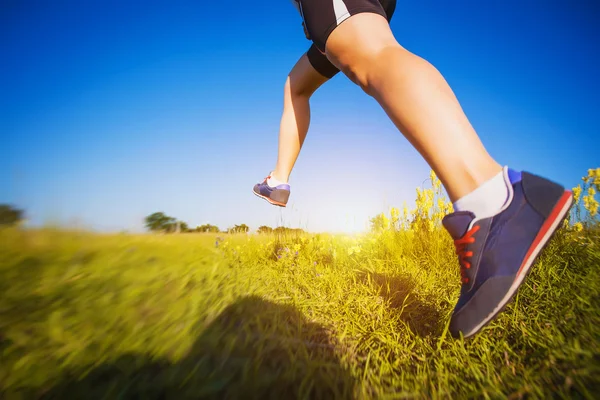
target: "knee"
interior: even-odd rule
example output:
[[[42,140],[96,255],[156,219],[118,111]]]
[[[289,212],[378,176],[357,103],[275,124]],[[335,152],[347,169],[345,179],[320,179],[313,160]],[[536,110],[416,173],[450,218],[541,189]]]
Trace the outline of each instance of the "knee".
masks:
[[[288,76],[285,83],[284,88],[284,94],[286,97],[297,98],[304,98],[309,99],[314,92],[313,89],[301,84],[301,83],[294,80]]]

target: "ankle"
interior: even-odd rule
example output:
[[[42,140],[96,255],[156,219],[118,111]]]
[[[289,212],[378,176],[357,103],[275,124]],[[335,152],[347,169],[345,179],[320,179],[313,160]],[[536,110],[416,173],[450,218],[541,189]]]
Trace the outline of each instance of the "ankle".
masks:
[[[289,178],[289,174],[283,174],[277,171],[277,169],[276,169],[272,171],[270,175],[272,180],[282,183],[288,183]]]
[[[502,168],[498,173],[478,186],[476,189],[455,201],[453,207],[455,211],[468,211],[472,213],[478,218],[482,219],[491,217],[495,215],[504,207],[509,196],[509,184],[505,176],[505,172]]]
[[[465,166],[459,173],[454,172],[449,176],[444,176],[445,179],[440,178],[452,202],[455,202],[459,199],[471,193],[483,184],[502,172],[503,167],[494,161],[483,164],[478,164],[477,168],[470,168]]]

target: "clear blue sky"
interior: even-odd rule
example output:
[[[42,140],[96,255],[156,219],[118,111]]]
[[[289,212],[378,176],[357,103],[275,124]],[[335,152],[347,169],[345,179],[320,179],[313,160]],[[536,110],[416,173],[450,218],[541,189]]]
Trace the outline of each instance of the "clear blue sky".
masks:
[[[391,124],[378,105],[340,74],[313,96],[313,120],[307,141],[291,178],[292,195],[288,209],[278,209],[255,197],[250,190],[275,164],[283,84],[290,68],[310,44],[303,36],[300,17],[289,1],[151,1],[73,0],[49,1],[3,0],[0,5],[0,203],[11,203],[25,209],[31,224],[75,223],[103,231],[143,229],[143,217],[159,210],[194,225],[213,223],[224,229],[235,224],[299,226],[314,231],[354,231],[364,229],[370,216],[414,200],[414,190],[428,175],[428,166]],[[600,8],[598,1],[404,1],[400,0],[391,26],[400,43],[433,63],[447,78],[489,151],[501,163],[547,176],[572,188],[590,168],[599,166]]]

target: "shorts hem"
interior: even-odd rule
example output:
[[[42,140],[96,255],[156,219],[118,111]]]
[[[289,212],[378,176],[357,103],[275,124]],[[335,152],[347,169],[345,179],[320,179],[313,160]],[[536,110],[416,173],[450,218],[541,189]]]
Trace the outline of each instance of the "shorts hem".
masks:
[[[329,37],[333,31],[345,21],[351,17],[358,14],[363,13],[373,13],[381,16],[388,20],[388,18],[384,10],[380,10],[375,8],[376,7],[358,7],[350,9],[342,15],[325,30],[323,37],[323,42],[321,48],[321,43],[317,43],[313,41],[318,49],[323,53],[325,53],[326,43]]]

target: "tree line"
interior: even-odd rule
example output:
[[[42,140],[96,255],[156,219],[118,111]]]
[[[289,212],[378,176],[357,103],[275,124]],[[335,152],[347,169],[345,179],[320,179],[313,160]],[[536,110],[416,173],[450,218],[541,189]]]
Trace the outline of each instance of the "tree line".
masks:
[[[207,224],[200,225],[191,229],[187,223],[176,218],[167,215],[163,212],[155,212],[145,218],[145,225],[148,230],[152,232],[171,233],[192,233],[196,232],[209,233],[248,233],[250,229],[246,224],[235,225],[225,230],[221,230],[218,226]],[[278,233],[303,233],[302,229],[282,227],[273,228],[263,225],[258,228],[257,233],[261,234]]]
[[[24,211],[15,207],[11,205],[5,204],[0,204],[0,226],[9,226],[18,224],[24,220]]]
[[[144,218],[145,226],[150,232],[171,233],[248,233],[251,229],[245,224],[237,224],[225,230],[221,230],[218,226],[210,224],[204,224],[191,228],[188,223],[167,215],[163,212],[156,212]],[[25,220],[25,211],[8,204],[0,204],[0,227],[17,225]],[[258,227],[257,234],[267,234],[274,233],[276,234],[303,233],[303,229],[298,229],[283,227],[278,227],[274,228],[265,225]]]

